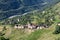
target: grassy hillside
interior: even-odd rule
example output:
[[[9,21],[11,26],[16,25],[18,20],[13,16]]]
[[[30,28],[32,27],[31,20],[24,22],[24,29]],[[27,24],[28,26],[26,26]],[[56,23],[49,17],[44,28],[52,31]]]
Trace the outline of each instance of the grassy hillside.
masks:
[[[11,28],[11,30],[9,26],[8,29],[7,31],[6,29],[6,32],[4,36],[5,38],[9,38],[11,40],[54,40],[59,38],[60,36],[60,34],[55,35],[57,34],[53,34],[53,33],[55,29],[56,24],[54,24],[49,28],[41,29],[33,31],[34,30],[22,29],[23,30],[17,29],[12,28],[14,29]],[[11,33],[10,34],[10,32],[11,32]]]
[[[7,27],[7,30],[1,31],[0,32],[5,33],[5,35],[2,36],[6,38],[9,38],[10,40],[57,40],[58,38],[60,38],[60,34],[53,34],[54,31],[55,31],[57,23],[60,22],[60,3],[57,4],[51,8],[49,8],[45,10],[43,12],[40,12],[40,11],[35,12],[35,11],[30,14],[28,14],[24,16],[21,16],[21,17],[16,17],[16,18],[14,18],[15,21],[16,21],[16,19],[20,18],[20,22],[18,22],[19,24],[23,24],[23,23],[25,24],[25,23],[27,23],[27,21],[32,22],[37,24],[39,24],[39,23],[46,23],[47,24],[48,23],[50,25],[49,28],[39,29],[39,30],[29,30],[29,29],[15,29],[15,28],[13,28],[13,26],[10,25],[3,25],[3,26],[1,25],[0,29],[4,29],[4,28],[1,28],[2,27],[6,26]],[[9,19],[4,22],[7,22],[8,20],[13,20],[13,19]],[[53,21],[50,21],[51,18],[53,19]],[[49,20],[49,21],[46,21],[46,19]],[[52,24],[51,22],[53,22]],[[26,20],[29,19],[29,20]],[[51,26],[50,23],[51,23]],[[3,22],[3,21],[2,21]],[[10,21],[11,22],[11,21]],[[13,22],[13,21],[12,22]]]

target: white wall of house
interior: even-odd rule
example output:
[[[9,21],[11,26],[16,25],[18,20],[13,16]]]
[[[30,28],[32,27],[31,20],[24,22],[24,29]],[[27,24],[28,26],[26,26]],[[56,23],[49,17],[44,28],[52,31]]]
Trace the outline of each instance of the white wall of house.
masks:
[[[57,25],[60,26],[60,23]]]

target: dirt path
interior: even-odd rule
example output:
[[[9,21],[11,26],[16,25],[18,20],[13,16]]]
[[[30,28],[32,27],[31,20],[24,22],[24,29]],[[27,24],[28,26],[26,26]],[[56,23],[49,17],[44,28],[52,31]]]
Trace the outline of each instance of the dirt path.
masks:
[[[12,28],[10,27],[8,27],[6,31],[6,32],[5,36],[8,37],[9,37],[12,31]]]
[[[0,33],[2,31],[3,27],[0,27]]]

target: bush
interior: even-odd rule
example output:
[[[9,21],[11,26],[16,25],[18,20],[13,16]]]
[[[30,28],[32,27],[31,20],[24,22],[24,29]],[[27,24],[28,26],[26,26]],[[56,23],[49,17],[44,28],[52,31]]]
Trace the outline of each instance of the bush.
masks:
[[[0,36],[6,35],[5,34],[5,33],[0,32]]]
[[[57,26],[55,32],[54,30],[54,34],[59,34],[60,32],[60,26]]]
[[[2,36],[0,36],[0,40],[9,40],[9,38],[5,38]]]
[[[60,40],[60,36],[59,38],[55,39],[56,40]]]
[[[2,31],[3,31],[7,30],[6,26],[4,26]]]

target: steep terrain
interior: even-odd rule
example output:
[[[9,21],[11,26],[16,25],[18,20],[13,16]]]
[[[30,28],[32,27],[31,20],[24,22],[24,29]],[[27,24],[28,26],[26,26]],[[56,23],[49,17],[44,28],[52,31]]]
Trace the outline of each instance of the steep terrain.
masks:
[[[10,16],[19,15],[26,13],[31,11],[40,9],[41,10],[47,8],[45,7],[49,7],[55,4],[60,1],[60,0],[0,0],[0,20],[10,17]]]
[[[53,21],[55,22],[49,28],[45,28],[45,29],[39,30],[32,32],[32,33],[26,36],[27,33],[25,34],[25,36],[21,35],[22,37],[19,38],[19,37],[17,36],[18,37],[17,40],[21,39],[21,40],[58,40],[58,38],[60,38],[60,34],[53,34],[54,31],[55,30],[55,28],[58,22],[60,22],[60,3],[57,4],[54,6],[52,8],[45,10],[45,13],[44,12],[42,12],[43,14],[41,14],[41,12],[33,12],[33,15],[30,14],[30,17],[31,17],[36,20],[34,20],[35,22],[34,23],[37,21],[38,23],[39,21],[43,22],[41,20],[44,20],[45,16],[47,19],[50,20],[50,18],[52,18],[53,17],[54,20]],[[15,37],[11,38],[11,40],[14,39],[15,40]],[[12,34],[13,35],[15,36],[17,33],[14,34],[14,33]],[[26,18],[29,19],[29,16]],[[17,31],[15,31],[16,33]],[[43,16],[43,15],[45,15]],[[44,18],[42,19],[42,18]],[[40,15],[40,16],[39,16]],[[24,18],[24,17],[23,17]],[[40,19],[39,18],[40,18]],[[54,18],[55,18],[55,19]],[[40,20],[41,19],[41,20]],[[39,21],[38,21],[39,20]],[[22,21],[23,22],[23,21]],[[51,21],[50,21],[51,22]],[[49,23],[48,23],[49,24]],[[12,37],[12,36],[11,36]]]
[[[27,15],[24,15],[24,16],[17,16],[12,18],[5,19],[4,21],[2,21],[2,24],[4,22],[6,25],[0,25],[0,29],[2,29],[0,30],[1,32],[0,32],[0,36],[1,36],[1,32],[6,34],[2,36],[6,38],[9,38],[9,40],[59,40],[60,39],[60,33],[59,34],[54,34],[55,29],[58,23],[60,23],[60,2],[54,6],[51,7],[51,8],[48,8],[46,10],[43,11],[33,11],[29,13]],[[29,22],[38,23],[38,24],[45,23],[45,24],[49,24],[50,25],[49,28],[44,28],[44,29],[35,30],[34,32],[33,30],[28,30],[28,29],[15,29],[14,26],[11,26],[11,25],[7,25],[8,24],[12,22],[13,25],[13,24],[18,22],[18,24],[26,24],[29,21]],[[5,28],[2,28],[2,27],[6,27],[7,28],[7,30]],[[60,32],[60,28],[58,28]],[[33,31],[32,33],[31,31]],[[1,37],[0,38],[1,39]],[[18,21],[19,20],[19,21]],[[3,29],[3,30],[2,30]],[[2,31],[1,30],[2,30]],[[4,31],[3,31],[4,30]],[[59,39],[58,38],[59,38]]]

